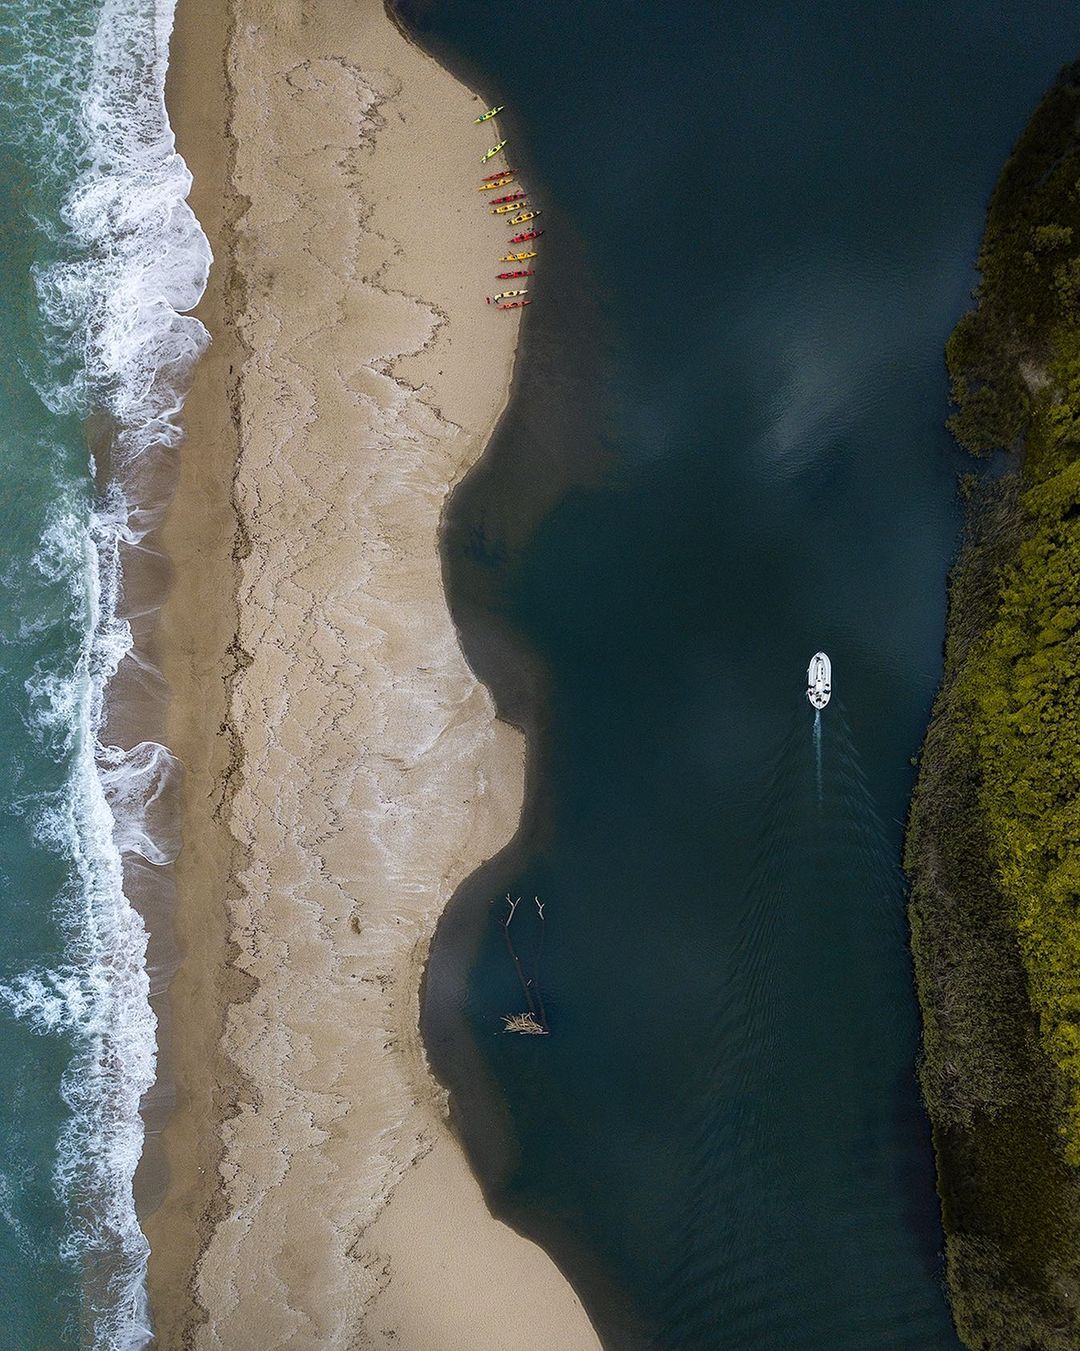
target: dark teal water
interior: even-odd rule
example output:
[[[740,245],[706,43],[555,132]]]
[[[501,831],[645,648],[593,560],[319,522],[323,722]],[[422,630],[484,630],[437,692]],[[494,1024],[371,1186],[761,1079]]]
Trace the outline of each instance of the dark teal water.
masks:
[[[1076,7],[1063,3],[683,3],[408,1],[400,7],[419,38],[510,110],[511,156],[543,199],[546,228],[514,400],[484,464],[456,495],[447,519],[447,582],[471,661],[534,739],[528,808],[520,840],[463,888],[439,930],[427,987],[424,1025],[434,1065],[451,1087],[458,1124],[495,1209],[548,1246],[582,1294],[609,1346],[768,1351],[938,1351],[957,1346],[942,1290],[939,1225],[929,1139],[913,1076],[918,1032],[898,858],[913,769],[940,670],[946,576],[958,524],[941,347],[968,299],[985,201],[1027,114],[1080,41]],[[547,902],[542,982],[553,1035],[526,1040],[501,1034],[501,1016],[523,1005],[498,922],[506,889]],[[816,739],[803,691],[807,660],[818,647],[832,654],[835,694]],[[536,936],[525,911],[518,942],[527,957]]]

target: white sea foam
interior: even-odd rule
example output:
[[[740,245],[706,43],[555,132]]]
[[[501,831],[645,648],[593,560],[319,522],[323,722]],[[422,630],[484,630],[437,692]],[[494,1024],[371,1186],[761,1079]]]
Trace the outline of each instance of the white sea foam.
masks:
[[[154,865],[163,865],[174,861],[179,850],[179,832],[175,814],[171,809],[166,790],[176,782],[179,769],[178,762],[164,745],[144,740],[128,751],[108,746],[99,757],[99,766],[108,804],[116,824],[115,837],[120,851],[136,853]]]
[[[176,420],[192,365],[208,342],[202,324],[185,314],[202,295],[211,259],[209,245],[186,201],[191,176],[175,148],[163,100],[174,0],[102,0],[93,32],[69,24],[60,4],[31,0],[25,13],[38,24],[17,77],[42,104],[38,132],[78,168],[58,222],[46,222],[55,257],[36,276],[52,364],[40,395],[55,412],[107,412],[117,429],[111,456],[112,481],[93,512],[61,503],[34,559],[41,576],[70,586],[72,613],[85,637],[74,671],[39,670],[28,684],[31,723],[44,743],[70,759],[68,792],[39,811],[37,835],[71,860],[72,886],[57,902],[68,937],[66,959],[57,969],[29,971],[0,989],[0,999],[41,1033],[62,1032],[78,1047],[61,1085],[70,1115],[59,1149],[55,1176],[72,1218],[67,1251],[86,1265],[94,1348],[129,1351],[146,1346],[151,1334],[144,1284],[148,1248],[135,1214],[132,1184],[144,1137],[139,1102],[155,1078],[156,1024],[149,1002],[145,926],[123,892],[123,854],[132,853],[160,866],[173,860],[178,846],[176,823],[168,818],[166,788],[178,771],[168,748],[147,740],[129,749],[100,744],[109,683],[132,649],[131,627],[117,614],[122,591],[121,543],[141,539],[153,515],[136,495],[148,479],[141,467],[181,439]],[[49,90],[69,96],[79,90],[79,117],[52,111]],[[42,36],[55,32],[56,49],[41,48]]]

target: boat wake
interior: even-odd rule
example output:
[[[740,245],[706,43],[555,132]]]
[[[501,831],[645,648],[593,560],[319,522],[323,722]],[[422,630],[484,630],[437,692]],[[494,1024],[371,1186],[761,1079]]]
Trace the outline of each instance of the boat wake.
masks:
[[[137,858],[159,867],[174,859],[179,843],[169,798],[179,770],[167,748],[153,741],[109,744],[110,684],[120,669],[146,663],[124,610],[123,558],[158,523],[166,501],[161,484],[181,436],[177,420],[193,364],[209,341],[201,323],[187,315],[206,287],[210,247],[186,201],[191,176],[175,148],[163,97],[175,0],[86,0],[82,8],[61,0],[32,0],[20,8],[15,60],[0,75],[0,94],[23,113],[24,153],[42,177],[42,241],[36,273],[44,373],[34,380],[41,400],[57,416],[91,419],[98,490],[75,484],[50,524],[33,564],[40,575],[68,589],[66,624],[79,636],[73,669],[42,665],[27,684],[30,727],[45,751],[68,767],[65,793],[36,805],[35,832],[67,865],[68,882],[55,904],[66,947],[62,963],[24,972],[0,987],[0,1001],[39,1032],[61,1034],[74,1050],[61,1081],[69,1116],[59,1144],[54,1177],[69,1218],[65,1254],[82,1265],[86,1328],[93,1348],[140,1349],[152,1338],[143,1282],[148,1249],[136,1217],[132,1184],[145,1136],[139,1104],[156,1077],[156,1021],[149,1002],[146,926],[125,892],[125,861]]]
[[[849,857],[857,857],[871,883],[865,893],[869,914],[893,936],[901,938],[906,947],[906,924],[903,897],[905,883],[899,855],[899,835],[896,830],[890,834],[869,786],[858,741],[851,726],[845,704],[834,698],[829,715],[830,775],[825,781],[830,791],[829,803],[835,799],[836,816],[832,825],[837,841]]]
[[[681,1162],[686,1203],[678,1231],[663,1247],[678,1256],[667,1276],[662,1322],[671,1344],[695,1351],[754,1346],[769,1351],[808,1341],[849,1351],[863,1347],[861,1328],[793,1328],[785,1307],[766,1297],[776,1264],[798,1271],[807,1242],[830,1244],[833,1230],[848,1244],[867,1199],[847,1175],[831,1195],[824,1180],[800,1175],[801,1131],[820,1132],[843,1157],[842,1096],[831,1106],[822,1086],[865,1032],[867,1018],[889,1027],[898,1013],[885,1006],[883,970],[906,960],[902,884],[896,851],[872,799],[845,707],[834,697],[829,710],[830,762],[824,763],[821,713],[807,742],[803,710],[797,711],[760,769],[758,796],[739,817],[754,825],[743,856],[733,840],[730,865],[740,884],[717,903],[731,906],[713,988],[701,992],[698,1021],[702,1090],[691,1121],[678,1131],[694,1143]],[[807,965],[806,953],[830,954],[827,968]],[[919,1346],[916,1333],[896,1346]]]

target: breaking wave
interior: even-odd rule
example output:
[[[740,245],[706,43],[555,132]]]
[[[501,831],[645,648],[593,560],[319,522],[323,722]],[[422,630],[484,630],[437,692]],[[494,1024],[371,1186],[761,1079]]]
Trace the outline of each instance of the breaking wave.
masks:
[[[146,926],[124,891],[124,858],[136,855],[159,867],[175,859],[179,839],[167,792],[179,770],[167,747],[150,740],[126,747],[106,744],[110,681],[134,656],[133,628],[123,614],[123,556],[158,520],[165,501],[154,497],[155,476],[182,437],[177,421],[193,364],[208,343],[205,328],[188,314],[205,288],[211,257],[208,242],[186,201],[192,178],[175,147],[163,97],[175,0],[102,0],[77,7],[65,0],[30,0],[22,9],[21,59],[0,73],[0,94],[17,90],[37,116],[25,121],[27,155],[40,155],[40,172],[64,177],[55,214],[40,222],[44,242],[36,275],[45,359],[35,385],[49,410],[77,414],[109,429],[95,438],[97,495],[58,504],[33,562],[38,575],[70,589],[70,615],[82,638],[73,669],[38,669],[27,684],[32,732],[43,746],[70,766],[64,794],[34,806],[37,837],[67,860],[69,881],[57,904],[65,939],[64,960],[51,969],[27,970],[0,988],[0,1000],[38,1032],[63,1035],[76,1049],[61,1082],[69,1116],[58,1150],[54,1180],[70,1215],[65,1252],[83,1268],[87,1327],[94,1348],[141,1349],[152,1337],[144,1286],[148,1247],[134,1211],[133,1178],[144,1145],[140,1101],[156,1077],[156,1021],[150,1005]]]

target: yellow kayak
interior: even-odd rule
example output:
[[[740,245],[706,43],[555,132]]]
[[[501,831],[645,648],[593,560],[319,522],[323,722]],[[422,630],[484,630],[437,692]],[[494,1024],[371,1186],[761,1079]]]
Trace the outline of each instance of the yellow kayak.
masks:
[[[512,253],[502,256],[501,261],[508,262],[521,262],[538,256],[535,250],[526,252]]]
[[[482,163],[486,163],[501,151],[508,142],[503,140],[486,152],[482,158]]]
[[[513,180],[514,174],[508,173],[484,183],[477,189],[480,191],[489,191],[499,187],[508,186]]]
[[[528,202],[518,201],[516,202],[496,206],[491,209],[493,214],[504,215],[514,211],[520,211],[528,207]]]
[[[505,105],[498,105],[490,109],[479,117],[474,120],[474,124],[479,124],[487,121],[491,119],[504,109]]]
[[[518,215],[514,216],[509,219],[509,223],[515,225],[523,223],[534,219],[542,213],[538,210],[525,211]]]

